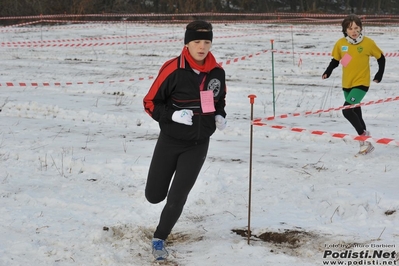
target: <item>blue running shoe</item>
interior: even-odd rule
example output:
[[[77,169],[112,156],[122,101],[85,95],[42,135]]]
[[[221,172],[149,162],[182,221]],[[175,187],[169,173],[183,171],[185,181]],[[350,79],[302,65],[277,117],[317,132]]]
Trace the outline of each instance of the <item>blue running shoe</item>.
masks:
[[[166,249],[165,248],[165,241],[161,239],[155,238],[153,238],[152,241],[152,253],[156,260],[164,260],[168,257],[168,253]]]

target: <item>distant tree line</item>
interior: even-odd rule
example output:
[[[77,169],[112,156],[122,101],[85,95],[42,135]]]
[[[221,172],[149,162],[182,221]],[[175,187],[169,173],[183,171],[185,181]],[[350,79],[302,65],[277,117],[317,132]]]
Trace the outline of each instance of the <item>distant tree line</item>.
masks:
[[[216,12],[222,12],[226,13],[231,12],[251,13],[274,12],[295,12],[318,13],[331,13],[342,14],[346,13],[369,14],[399,14],[399,0],[0,0],[0,17],[13,16],[22,16],[58,14],[88,14],[111,13],[122,14],[127,13],[131,14],[150,13],[166,13],[170,14],[181,13]]]

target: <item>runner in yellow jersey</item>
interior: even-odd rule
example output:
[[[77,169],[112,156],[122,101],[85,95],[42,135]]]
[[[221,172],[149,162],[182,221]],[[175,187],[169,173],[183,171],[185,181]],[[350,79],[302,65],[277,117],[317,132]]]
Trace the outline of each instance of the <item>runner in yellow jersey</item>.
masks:
[[[369,59],[371,56],[376,58],[378,63],[379,68],[373,79],[374,82],[379,83],[382,79],[385,67],[385,58],[382,51],[371,38],[364,36],[362,32],[363,29],[361,20],[358,16],[351,14],[344,19],[342,23],[342,29],[344,36],[336,42],[332,51],[332,59],[322,76],[322,80],[328,78],[336,67],[341,63],[342,69],[342,85],[345,99],[344,106],[356,104],[360,103],[366,94],[370,86],[370,64]],[[343,115],[352,125],[359,135],[369,136],[370,134],[362,117],[362,111],[360,106],[353,108],[343,109]],[[374,149],[373,145],[367,141],[360,141],[360,154],[366,154],[372,152]]]

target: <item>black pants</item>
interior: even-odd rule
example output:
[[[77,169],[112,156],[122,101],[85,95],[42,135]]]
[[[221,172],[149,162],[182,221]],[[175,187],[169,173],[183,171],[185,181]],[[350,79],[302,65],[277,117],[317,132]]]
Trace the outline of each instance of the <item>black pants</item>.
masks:
[[[165,135],[161,132],[155,147],[146,183],[145,194],[148,201],[154,204],[161,202],[167,197],[167,200],[160,217],[160,221],[154,234],[154,238],[166,239],[179,218],[181,214],[189,193],[194,185],[205,160],[209,145],[209,138],[198,141],[187,141],[177,140]],[[172,177],[173,181],[171,185]]]
[[[357,131],[358,135],[362,135],[366,129],[366,125],[363,119],[362,115],[362,111],[360,106],[356,107],[347,109],[343,109],[342,112],[344,116],[351,124],[355,129]],[[344,106],[356,104],[360,103],[368,91],[369,87],[365,86],[359,86],[348,89],[343,88],[344,95],[345,99]]]
[[[344,116],[351,124],[354,127],[358,134],[359,135],[363,134],[363,133],[366,129],[366,125],[364,121],[362,116],[362,112],[361,107],[354,107],[356,108],[344,109],[343,108],[342,112]],[[345,101],[344,106],[349,105],[351,104]]]

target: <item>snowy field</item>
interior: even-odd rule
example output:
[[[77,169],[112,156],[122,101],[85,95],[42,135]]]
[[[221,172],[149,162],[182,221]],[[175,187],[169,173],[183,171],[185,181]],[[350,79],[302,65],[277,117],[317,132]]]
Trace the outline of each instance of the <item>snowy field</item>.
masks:
[[[170,260],[163,265],[252,265],[305,265],[370,265],[396,265],[395,252],[399,247],[398,148],[398,120],[399,28],[384,26],[365,26],[365,34],[375,40],[386,55],[387,63],[384,78],[380,84],[373,83],[364,100],[363,113],[374,143],[385,139],[385,144],[376,143],[374,153],[355,158],[359,145],[355,139],[356,133],[342,115],[341,67],[337,68],[329,79],[322,80],[321,76],[331,59],[329,55],[336,40],[342,36],[339,25],[214,24],[213,54],[226,70],[228,91],[227,98],[228,127],[212,136],[208,157],[181,217],[168,240]],[[183,47],[184,24],[156,25],[114,23],[108,24],[65,25],[0,28],[0,198],[0,265],[156,265],[151,254],[150,241],[164,203],[152,205],[145,201],[144,190],[147,173],[159,129],[157,124],[143,110],[142,101],[163,62],[178,55]],[[250,93],[257,96],[253,105],[253,115],[267,125],[253,127],[251,215],[251,242],[247,241],[250,164],[251,114]],[[378,65],[375,59],[371,58],[372,77],[376,73]],[[277,119],[268,120],[274,113]]]

